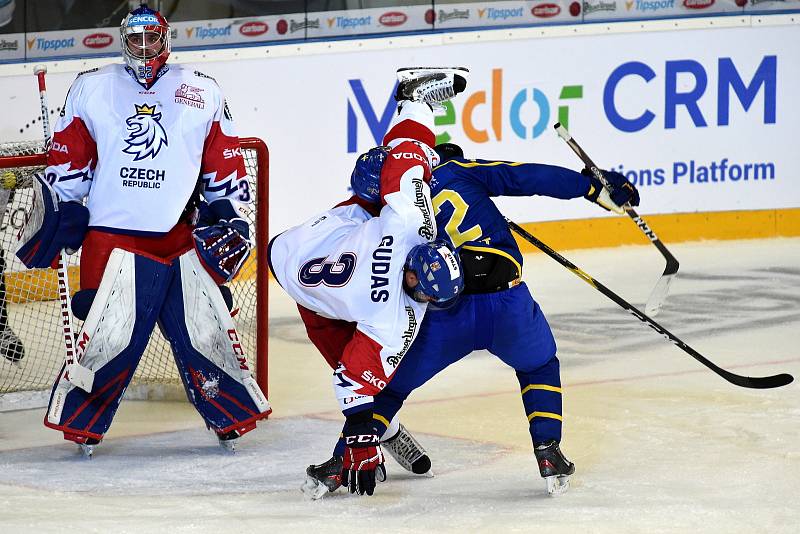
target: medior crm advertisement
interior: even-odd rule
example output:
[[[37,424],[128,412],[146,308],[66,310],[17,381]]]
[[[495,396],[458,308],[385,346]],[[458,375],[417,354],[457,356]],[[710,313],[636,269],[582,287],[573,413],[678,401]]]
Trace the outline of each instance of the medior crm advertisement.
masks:
[[[794,105],[796,88],[800,83],[800,63],[796,59],[800,33],[799,25],[775,26],[488,41],[352,53],[326,53],[281,58],[210,62],[191,66],[217,79],[227,96],[239,134],[264,138],[270,147],[270,225],[275,233],[345,199],[356,155],[380,143],[394,112],[395,69],[404,65],[466,65],[471,72],[467,88],[436,120],[437,140],[461,143],[468,157],[549,163],[580,169],[581,163],[551,128],[557,120],[565,124],[599,166],[622,172],[640,187],[642,214],[800,207],[800,155],[794,146],[800,120],[800,107]],[[37,137],[39,124],[31,127],[37,108],[34,76],[3,79],[8,88],[0,97],[7,117],[0,129],[3,138]],[[590,203],[526,198],[498,201],[507,215],[522,222],[605,216]],[[53,74],[49,81],[51,106],[60,105],[75,74]],[[124,117],[120,117],[120,135],[125,135]],[[144,93],[140,104],[151,104]]]

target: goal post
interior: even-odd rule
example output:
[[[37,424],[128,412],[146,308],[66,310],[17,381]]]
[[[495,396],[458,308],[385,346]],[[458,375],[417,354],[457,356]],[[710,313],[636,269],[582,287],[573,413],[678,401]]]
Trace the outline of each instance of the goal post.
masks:
[[[46,158],[43,146],[40,142],[0,143],[0,210],[4,207],[0,229],[0,348],[3,348],[4,332],[12,332],[21,342],[22,351],[6,354],[0,353],[0,396],[9,392],[47,390],[51,387],[63,362],[63,340],[60,335],[59,308],[55,269],[27,269],[15,256],[16,236],[25,221],[25,213],[30,209],[33,174],[45,170]],[[250,190],[256,193],[249,223],[254,244],[253,251],[236,279],[229,283],[234,299],[234,321],[254,375],[264,394],[268,396],[268,293],[269,279],[266,252],[268,236],[269,150],[262,139],[249,137],[239,139],[250,182]],[[181,381],[168,344],[156,327],[130,386],[181,386]],[[69,256],[68,272],[72,293],[79,289],[80,253]]]

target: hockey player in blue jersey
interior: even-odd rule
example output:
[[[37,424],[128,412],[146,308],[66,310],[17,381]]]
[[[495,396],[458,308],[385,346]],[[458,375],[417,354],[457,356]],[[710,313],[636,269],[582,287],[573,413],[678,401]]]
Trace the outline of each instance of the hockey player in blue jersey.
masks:
[[[563,417],[560,374],[555,341],[542,311],[521,279],[523,258],[504,218],[491,199],[496,196],[547,196],[562,199],[583,197],[608,209],[618,209],[625,204],[639,205],[637,189],[617,172],[603,171],[612,189],[607,189],[587,171],[580,173],[560,167],[541,164],[465,159],[458,145],[446,144],[436,147],[442,162],[434,169],[431,190],[440,238],[449,240],[459,251],[464,271],[465,290],[454,306],[436,311],[434,306],[424,320],[417,338],[397,371],[393,381],[374,399],[373,416],[377,435],[384,433],[409,395],[445,368],[476,350],[488,350],[515,370],[541,476],[546,480],[549,494],[566,492],[574,466],[559,449]],[[401,424],[396,437],[382,444],[407,470],[421,474],[430,470],[430,461],[423,448]],[[337,444],[333,458],[339,454],[342,444]]]

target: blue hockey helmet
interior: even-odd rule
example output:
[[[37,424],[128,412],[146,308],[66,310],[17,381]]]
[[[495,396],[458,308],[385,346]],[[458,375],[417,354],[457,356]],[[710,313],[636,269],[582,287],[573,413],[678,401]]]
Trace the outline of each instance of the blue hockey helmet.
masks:
[[[390,149],[386,146],[378,146],[359,156],[351,176],[351,187],[355,195],[363,199],[376,204],[380,202],[380,183],[381,171]]]
[[[453,302],[464,289],[463,272],[458,254],[447,241],[441,239],[413,247],[407,256],[405,264],[405,271],[414,271],[419,283],[414,287],[408,287],[409,292],[417,302],[426,302],[430,301],[440,305]]]

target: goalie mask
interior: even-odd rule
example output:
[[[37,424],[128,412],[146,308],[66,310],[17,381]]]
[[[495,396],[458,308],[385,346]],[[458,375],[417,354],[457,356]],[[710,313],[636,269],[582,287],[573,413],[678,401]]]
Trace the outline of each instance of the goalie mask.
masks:
[[[161,68],[166,62],[171,50],[170,28],[165,18],[157,11],[152,10],[143,4],[138,8],[130,12],[122,21],[120,31],[123,56],[126,63],[140,83],[150,86],[156,79]]]
[[[440,239],[435,241],[413,247],[407,256],[404,268],[404,287],[407,293],[417,302],[431,302],[440,307],[446,307],[454,302],[464,288],[463,272],[458,255],[446,241]],[[409,286],[407,272],[412,272],[418,281],[415,286]]]

